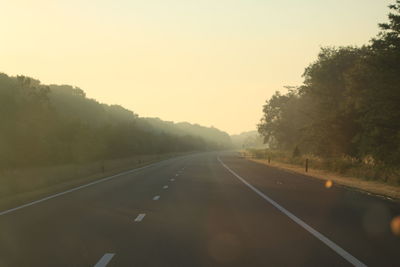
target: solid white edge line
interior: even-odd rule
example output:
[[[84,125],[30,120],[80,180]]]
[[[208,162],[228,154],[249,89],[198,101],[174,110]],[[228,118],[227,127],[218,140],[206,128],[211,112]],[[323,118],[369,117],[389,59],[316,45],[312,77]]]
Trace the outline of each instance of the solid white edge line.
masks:
[[[144,214],[139,214],[135,219],[134,221],[137,222],[141,222],[145,216],[147,214],[142,213]]]
[[[160,196],[158,195],[156,196],[155,197],[154,195],[153,200],[159,200],[160,198]]]
[[[102,258],[93,266],[96,267],[103,267],[107,266],[107,265],[111,260],[115,254],[116,253],[107,253],[105,254],[104,254]]]
[[[251,189],[261,197],[287,216],[297,224],[302,227],[330,248],[349,262],[355,266],[365,267],[367,266],[349,253],[340,247],[332,241],[314,229],[299,218],[281,206],[276,202],[249,183],[247,181],[232,170],[218,157],[217,159],[222,165],[226,169],[243,183]]]
[[[0,212],[0,216],[13,212],[17,210],[37,204],[46,201],[63,195],[69,193],[85,188],[90,186],[110,180],[115,178],[121,176],[132,173],[158,164],[162,162],[158,162],[156,163],[155,163],[138,168],[127,171],[114,175],[107,177],[76,187],[62,192],[51,195],[38,200],[27,203],[4,211]]]

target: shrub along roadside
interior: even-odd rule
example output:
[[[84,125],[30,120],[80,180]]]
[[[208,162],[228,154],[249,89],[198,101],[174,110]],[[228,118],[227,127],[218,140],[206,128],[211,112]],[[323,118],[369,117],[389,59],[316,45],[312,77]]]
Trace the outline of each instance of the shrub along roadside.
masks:
[[[373,163],[374,162],[367,159],[361,161],[350,157],[344,156],[340,158],[323,158],[311,155],[305,155],[293,156],[293,153],[283,151],[266,149],[248,149],[244,153],[252,158],[270,160],[272,161],[300,166],[305,166],[306,159],[308,159],[308,168],[311,169],[322,170],[332,172],[344,176],[348,176],[370,181],[377,181],[396,186],[400,186],[400,169],[391,168]]]

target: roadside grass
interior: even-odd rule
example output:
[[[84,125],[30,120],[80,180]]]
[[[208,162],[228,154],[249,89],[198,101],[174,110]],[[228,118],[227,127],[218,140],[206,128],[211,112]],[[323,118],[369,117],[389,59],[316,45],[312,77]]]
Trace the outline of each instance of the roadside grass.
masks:
[[[172,154],[150,155],[145,155],[126,158],[107,160],[82,164],[73,164],[35,168],[30,168],[15,170],[0,171],[0,211],[10,208],[54,194],[60,192],[109,176],[125,171],[147,165],[159,161],[188,153],[170,153]]]
[[[336,183],[366,191],[376,194],[387,196],[393,198],[400,199],[400,170],[385,168],[384,166],[376,165],[369,158],[361,161],[347,157],[325,159],[311,155],[303,155],[294,157],[292,153],[267,149],[249,149],[241,152],[241,155],[254,161],[303,174],[325,180],[330,180]],[[307,158],[308,160],[308,172],[305,172],[305,164]]]

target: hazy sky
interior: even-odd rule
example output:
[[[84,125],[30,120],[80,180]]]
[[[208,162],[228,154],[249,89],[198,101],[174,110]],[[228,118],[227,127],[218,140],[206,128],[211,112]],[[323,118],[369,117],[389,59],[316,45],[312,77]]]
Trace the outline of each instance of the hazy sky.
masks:
[[[363,45],[378,32],[377,23],[385,21],[388,10],[387,5],[393,2],[388,0],[102,0],[67,0],[63,1],[49,0],[0,0],[0,71],[12,75],[22,74],[37,78],[44,83],[68,84],[77,86],[86,91],[88,97],[110,104],[119,104],[143,116],[159,117],[165,120],[194,122],[207,126],[212,125],[231,134],[254,129],[262,114],[262,106],[266,99],[285,85],[301,85],[304,68],[315,59],[321,46],[334,45]]]

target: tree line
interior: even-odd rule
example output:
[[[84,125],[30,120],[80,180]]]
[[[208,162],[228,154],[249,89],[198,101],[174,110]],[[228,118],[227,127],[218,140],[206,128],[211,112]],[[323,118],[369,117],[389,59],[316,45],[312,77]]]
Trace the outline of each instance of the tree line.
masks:
[[[147,154],[212,150],[225,148],[230,145],[230,140],[227,134],[212,128],[203,127],[198,125],[185,124],[186,130],[182,130],[175,123],[167,123],[170,129],[168,132],[160,126],[166,123],[158,119],[158,124],[152,123],[151,119],[141,118],[135,113],[120,106],[102,104],[92,99],[87,98],[85,92],[79,88],[66,85],[43,85],[37,80],[23,76],[11,77],[0,72],[0,169],[9,169],[33,166],[41,166],[70,163],[82,163],[92,161]],[[218,135],[219,139],[212,141],[207,135]]]
[[[310,64],[303,73],[304,81],[301,86],[288,88],[288,92],[284,94],[277,92],[269,99],[263,107],[263,116],[258,127],[259,133],[263,135],[270,147],[278,149],[296,151],[296,153],[310,153],[324,157],[348,156],[360,160],[391,167],[400,167],[400,0],[396,0],[389,8],[388,22],[379,24],[380,32],[367,44],[360,47],[328,47],[322,48],[316,61]]]

